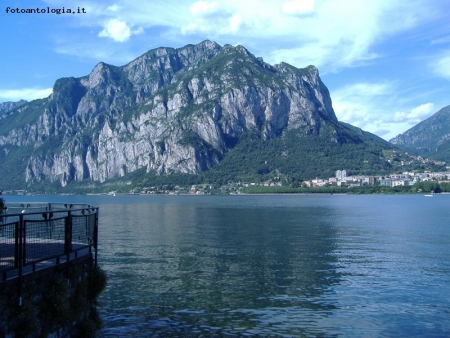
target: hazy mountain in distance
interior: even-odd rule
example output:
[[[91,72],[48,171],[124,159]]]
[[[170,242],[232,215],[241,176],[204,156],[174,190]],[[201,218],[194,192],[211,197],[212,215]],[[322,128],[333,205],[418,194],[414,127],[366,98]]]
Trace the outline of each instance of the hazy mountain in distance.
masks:
[[[447,162],[450,162],[450,105],[443,108],[436,113],[405,132],[390,140],[391,143],[398,146],[401,146],[415,154]]]

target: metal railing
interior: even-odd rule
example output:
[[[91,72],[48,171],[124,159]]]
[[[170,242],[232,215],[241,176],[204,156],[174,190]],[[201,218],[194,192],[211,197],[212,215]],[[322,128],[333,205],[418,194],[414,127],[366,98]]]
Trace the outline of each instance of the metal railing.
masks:
[[[85,204],[39,203],[7,203],[6,208],[0,216],[0,272],[2,276],[2,281],[17,278],[21,279],[25,273],[34,272],[39,269],[67,263],[68,268],[71,260],[86,255],[93,255],[94,264],[97,264],[98,224],[98,207]]]

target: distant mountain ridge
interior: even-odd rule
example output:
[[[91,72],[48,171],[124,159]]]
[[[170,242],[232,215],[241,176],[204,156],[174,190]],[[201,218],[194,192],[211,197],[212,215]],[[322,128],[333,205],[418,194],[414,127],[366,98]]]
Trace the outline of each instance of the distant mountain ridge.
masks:
[[[87,180],[101,182],[123,176],[141,169],[158,175],[175,174],[199,174],[212,170],[236,179],[251,172],[259,175],[295,173],[300,178],[325,168],[328,174],[348,163],[348,159],[362,159],[371,165],[355,165],[355,170],[387,167],[381,150],[393,147],[372,134],[339,122],[333,110],[329,91],[320,79],[318,70],[313,66],[299,69],[285,63],[271,65],[256,57],[242,46],[220,45],[211,41],[179,48],[158,48],[151,50],[120,68],[100,62],[89,75],[79,78],[64,78],[56,80],[51,97],[23,104],[0,119],[0,184],[7,186],[20,186],[44,182],[58,182],[62,187],[71,182]],[[244,167],[245,160],[235,160],[243,156],[253,160]]]
[[[20,100],[16,102],[7,101],[9,102],[4,102],[0,103],[0,115],[2,115],[2,114],[10,111],[28,102],[25,100]]]
[[[401,134],[390,140],[391,143],[395,145],[404,147],[414,153],[424,157],[428,157],[446,162],[450,162],[450,105],[443,108],[427,119],[421,122],[404,133]]]

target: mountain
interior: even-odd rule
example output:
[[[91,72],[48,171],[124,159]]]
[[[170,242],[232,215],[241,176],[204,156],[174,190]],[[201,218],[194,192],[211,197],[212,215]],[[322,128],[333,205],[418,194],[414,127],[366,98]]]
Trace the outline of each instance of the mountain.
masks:
[[[450,162],[450,105],[443,108],[427,119],[421,122],[404,133],[397,136],[389,141],[393,144],[402,147],[411,152],[421,156],[447,162]]]
[[[0,115],[2,115],[2,114],[10,111],[28,102],[24,100],[21,100],[17,102],[6,102],[0,103]]]
[[[256,57],[242,46],[220,45],[210,41],[178,48],[159,48],[151,50],[127,64],[119,67],[103,63],[97,64],[89,75],[79,78],[63,78],[56,81],[51,95],[47,98],[26,103],[4,115],[0,121],[0,187],[14,187],[54,181],[63,187],[72,182],[101,182],[138,173],[145,175],[187,174],[200,175],[206,180],[254,178],[258,175],[285,175],[299,179],[332,174],[336,169],[347,168],[357,173],[387,170],[389,166],[382,151],[394,147],[375,136],[338,121],[333,110],[329,91],[320,79],[318,70],[314,66],[298,69],[286,63],[271,65]]]

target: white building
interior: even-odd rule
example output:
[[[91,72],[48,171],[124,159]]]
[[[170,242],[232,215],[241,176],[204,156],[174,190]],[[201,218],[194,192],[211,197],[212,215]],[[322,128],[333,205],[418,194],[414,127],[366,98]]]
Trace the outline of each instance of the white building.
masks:
[[[347,175],[346,170],[337,170],[336,173],[336,178],[337,180],[341,180],[341,181],[346,179]]]

